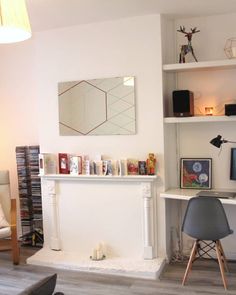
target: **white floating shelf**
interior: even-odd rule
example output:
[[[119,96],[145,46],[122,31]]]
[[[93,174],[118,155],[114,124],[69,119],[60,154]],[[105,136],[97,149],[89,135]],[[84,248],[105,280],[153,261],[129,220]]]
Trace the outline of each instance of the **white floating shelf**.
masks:
[[[223,60],[212,61],[194,62],[189,63],[169,64],[164,64],[163,67],[163,71],[168,72],[175,72],[192,71],[208,69],[223,69],[232,68],[236,67],[236,59],[227,59]]]
[[[44,175],[39,175],[42,179],[60,181],[87,181],[91,181],[120,182],[152,182],[156,180],[157,179],[157,175],[152,175],[154,176],[148,175],[136,175],[116,176],[109,176],[89,175],[80,175],[60,174],[48,174]]]
[[[192,117],[168,117],[164,118],[164,123],[191,123],[216,122],[231,122],[236,121],[236,116],[194,116]]]

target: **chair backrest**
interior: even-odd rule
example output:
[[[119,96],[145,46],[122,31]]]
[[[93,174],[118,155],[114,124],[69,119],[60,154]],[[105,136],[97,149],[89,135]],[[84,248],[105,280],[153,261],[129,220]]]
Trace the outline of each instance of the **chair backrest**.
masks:
[[[194,238],[202,240],[218,240],[227,236],[232,233],[230,228],[228,222],[222,203],[219,199],[212,197],[204,197],[195,197],[189,200],[182,226],[182,231]]]
[[[11,203],[10,190],[10,186],[9,171],[6,170],[2,171],[4,170],[0,171],[0,203],[4,212],[6,220],[10,223],[10,217]]]

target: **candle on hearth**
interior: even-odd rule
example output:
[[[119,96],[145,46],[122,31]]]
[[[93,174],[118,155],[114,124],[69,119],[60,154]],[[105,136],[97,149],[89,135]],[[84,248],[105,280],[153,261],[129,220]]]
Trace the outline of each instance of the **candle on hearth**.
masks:
[[[92,252],[92,259],[95,260],[97,259],[97,250],[95,247]]]
[[[99,242],[96,247],[98,249],[96,250],[101,250],[102,248],[102,244],[103,243]]]
[[[103,255],[101,250],[98,250],[96,251],[97,259],[98,260],[102,259]]]

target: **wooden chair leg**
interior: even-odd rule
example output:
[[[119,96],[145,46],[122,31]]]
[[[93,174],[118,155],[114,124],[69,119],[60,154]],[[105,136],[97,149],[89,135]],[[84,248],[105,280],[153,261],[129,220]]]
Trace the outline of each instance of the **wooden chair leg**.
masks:
[[[11,245],[12,243],[12,259],[14,264],[19,264],[20,260],[20,251],[18,241],[16,235],[13,239],[12,237]]]
[[[227,289],[227,283],[224,270],[224,266],[222,260],[221,252],[220,249],[219,240],[217,240],[215,244],[216,250],[216,252],[218,260],[219,265],[222,278],[223,284],[226,291]]]
[[[188,275],[190,271],[194,260],[196,256],[197,250],[198,241],[197,239],[194,243],[191,253],[188,263],[184,276],[182,281],[182,285],[184,285],[187,279]]]
[[[229,270],[226,257],[224,252],[220,239],[219,242],[219,246],[222,258],[226,271],[229,272]]]
[[[16,222],[17,224],[16,211],[16,201],[15,199],[11,199],[11,239],[12,251],[12,255],[13,263],[15,264],[19,264],[20,257],[19,252],[19,248],[17,234],[17,229]]]

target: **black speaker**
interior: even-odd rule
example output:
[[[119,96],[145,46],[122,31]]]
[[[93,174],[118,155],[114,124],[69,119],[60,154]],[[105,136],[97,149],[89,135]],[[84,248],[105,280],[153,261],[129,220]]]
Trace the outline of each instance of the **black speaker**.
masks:
[[[228,116],[236,115],[236,104],[226,104],[225,107],[225,115]]]
[[[193,92],[192,92],[188,90],[175,90],[177,91],[173,91],[173,110],[174,116],[179,117],[184,117],[193,116],[194,114],[194,101]]]

